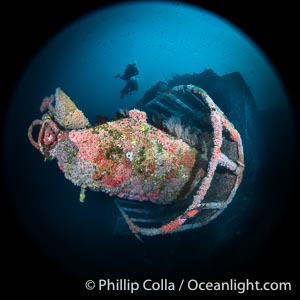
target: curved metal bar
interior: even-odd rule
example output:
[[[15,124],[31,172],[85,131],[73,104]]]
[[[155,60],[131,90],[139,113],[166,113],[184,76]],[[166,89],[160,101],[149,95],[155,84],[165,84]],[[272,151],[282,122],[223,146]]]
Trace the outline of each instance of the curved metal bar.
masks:
[[[31,143],[36,149],[40,150],[39,138],[38,141],[37,143],[35,140],[34,140],[32,135],[33,127],[38,125],[42,127],[44,123],[44,121],[40,120],[34,120],[31,124],[28,130],[28,137]]]

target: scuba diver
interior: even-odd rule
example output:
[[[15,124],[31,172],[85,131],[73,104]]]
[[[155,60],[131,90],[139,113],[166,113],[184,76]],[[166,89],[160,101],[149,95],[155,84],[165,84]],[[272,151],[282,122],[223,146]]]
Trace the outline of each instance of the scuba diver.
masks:
[[[128,64],[123,75],[122,76],[119,74],[115,75],[114,78],[119,78],[126,81],[126,86],[120,91],[121,95],[122,96],[120,96],[123,100],[124,96],[133,91],[137,91],[138,89],[138,84],[137,79],[135,76],[139,74],[139,72],[136,66],[136,63],[134,62],[129,64]]]

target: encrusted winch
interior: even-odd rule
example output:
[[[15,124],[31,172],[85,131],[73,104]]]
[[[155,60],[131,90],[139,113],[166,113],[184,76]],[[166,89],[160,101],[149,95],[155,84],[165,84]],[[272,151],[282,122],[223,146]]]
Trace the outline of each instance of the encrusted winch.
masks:
[[[86,189],[105,192],[114,197],[114,201],[132,232],[138,237],[142,235],[151,236],[197,228],[208,223],[221,213],[232,200],[241,181],[244,168],[244,162],[242,142],[239,133],[205,91],[193,85],[182,85],[159,93],[139,110],[122,111],[118,119],[92,126],[83,114],[63,91],[57,88],[55,95],[45,99],[41,106],[41,112],[47,111],[41,120],[35,120],[29,128],[28,135],[32,144],[49,160],[57,159],[59,168],[72,183],[81,187],[80,200],[84,202]],[[32,132],[35,125],[41,126],[37,141],[33,140]],[[186,120],[193,120],[190,126]]]

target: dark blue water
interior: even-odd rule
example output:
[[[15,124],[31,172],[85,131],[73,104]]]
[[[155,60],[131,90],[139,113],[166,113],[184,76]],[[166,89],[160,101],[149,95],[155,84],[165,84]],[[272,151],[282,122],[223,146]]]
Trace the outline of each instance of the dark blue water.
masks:
[[[278,182],[277,171],[288,175],[289,155],[284,155],[285,148],[280,142],[279,137],[285,136],[286,147],[293,153],[292,137],[284,129],[290,127],[290,111],[287,96],[277,74],[268,60],[256,46],[243,33],[221,18],[195,7],[169,3],[147,2],[108,7],[80,19],[63,30],[43,47],[25,71],[15,90],[6,118],[5,155],[6,173],[9,180],[10,198],[22,227],[44,255],[48,257],[66,273],[80,279],[95,279],[103,277],[129,278],[144,277],[174,278],[195,275],[202,279],[223,278],[236,272],[255,257],[265,245],[285,210],[285,204],[282,200],[288,188],[288,180],[279,183],[275,193],[272,189],[272,180]],[[44,162],[41,154],[31,146],[27,138],[27,129],[33,119],[40,118],[39,107],[43,97],[54,93],[56,87],[62,88],[94,124],[97,113],[106,117],[113,117],[118,108],[131,108],[153,84],[177,74],[200,72],[210,68],[220,75],[237,71],[241,73],[252,93],[258,113],[257,119],[248,119],[247,122],[257,122],[257,139],[260,161],[258,173],[253,175],[255,186],[247,186],[247,182],[243,182],[238,194],[239,203],[233,202],[218,219],[201,229],[184,233],[154,238],[141,243],[131,235],[122,236],[114,234],[116,224],[119,213],[107,195],[88,191],[85,204],[79,203],[79,189],[66,180],[54,162]],[[123,72],[127,64],[136,61],[140,73],[138,77],[139,91],[120,99],[120,91],[124,85],[123,81],[113,78],[115,74]],[[279,170],[275,168],[271,159],[272,155],[281,159]],[[264,130],[275,134],[262,139],[261,135]],[[279,119],[284,120],[284,125],[271,128]],[[248,189],[253,190],[251,198],[242,195]],[[245,149],[246,155],[251,155],[252,149]],[[269,121],[265,123],[261,122],[266,114]],[[264,174],[271,174],[267,179]]]

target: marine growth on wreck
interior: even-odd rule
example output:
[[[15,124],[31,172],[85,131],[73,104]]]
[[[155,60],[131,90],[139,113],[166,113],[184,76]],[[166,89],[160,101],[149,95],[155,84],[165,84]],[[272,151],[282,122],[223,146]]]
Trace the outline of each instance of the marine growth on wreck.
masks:
[[[81,188],[79,201],[84,202],[86,189],[108,193],[113,199],[132,232],[138,237],[142,235],[150,236],[197,228],[209,222],[222,212],[231,201],[242,179],[244,164],[242,141],[238,132],[205,91],[193,85],[175,86],[170,90],[160,94],[145,105],[145,111],[134,109],[122,112],[121,118],[93,126],[67,95],[59,87],[53,95],[44,99],[40,108],[43,115],[42,120],[34,120],[27,131],[31,144],[43,154],[46,160],[57,160],[58,166],[68,180]],[[186,127],[181,124],[180,118],[192,114],[202,116],[198,126]],[[156,113],[158,107],[171,111],[180,112],[180,117],[171,117]],[[33,137],[33,126],[40,126],[37,141]],[[199,108],[195,109],[195,103]]]

